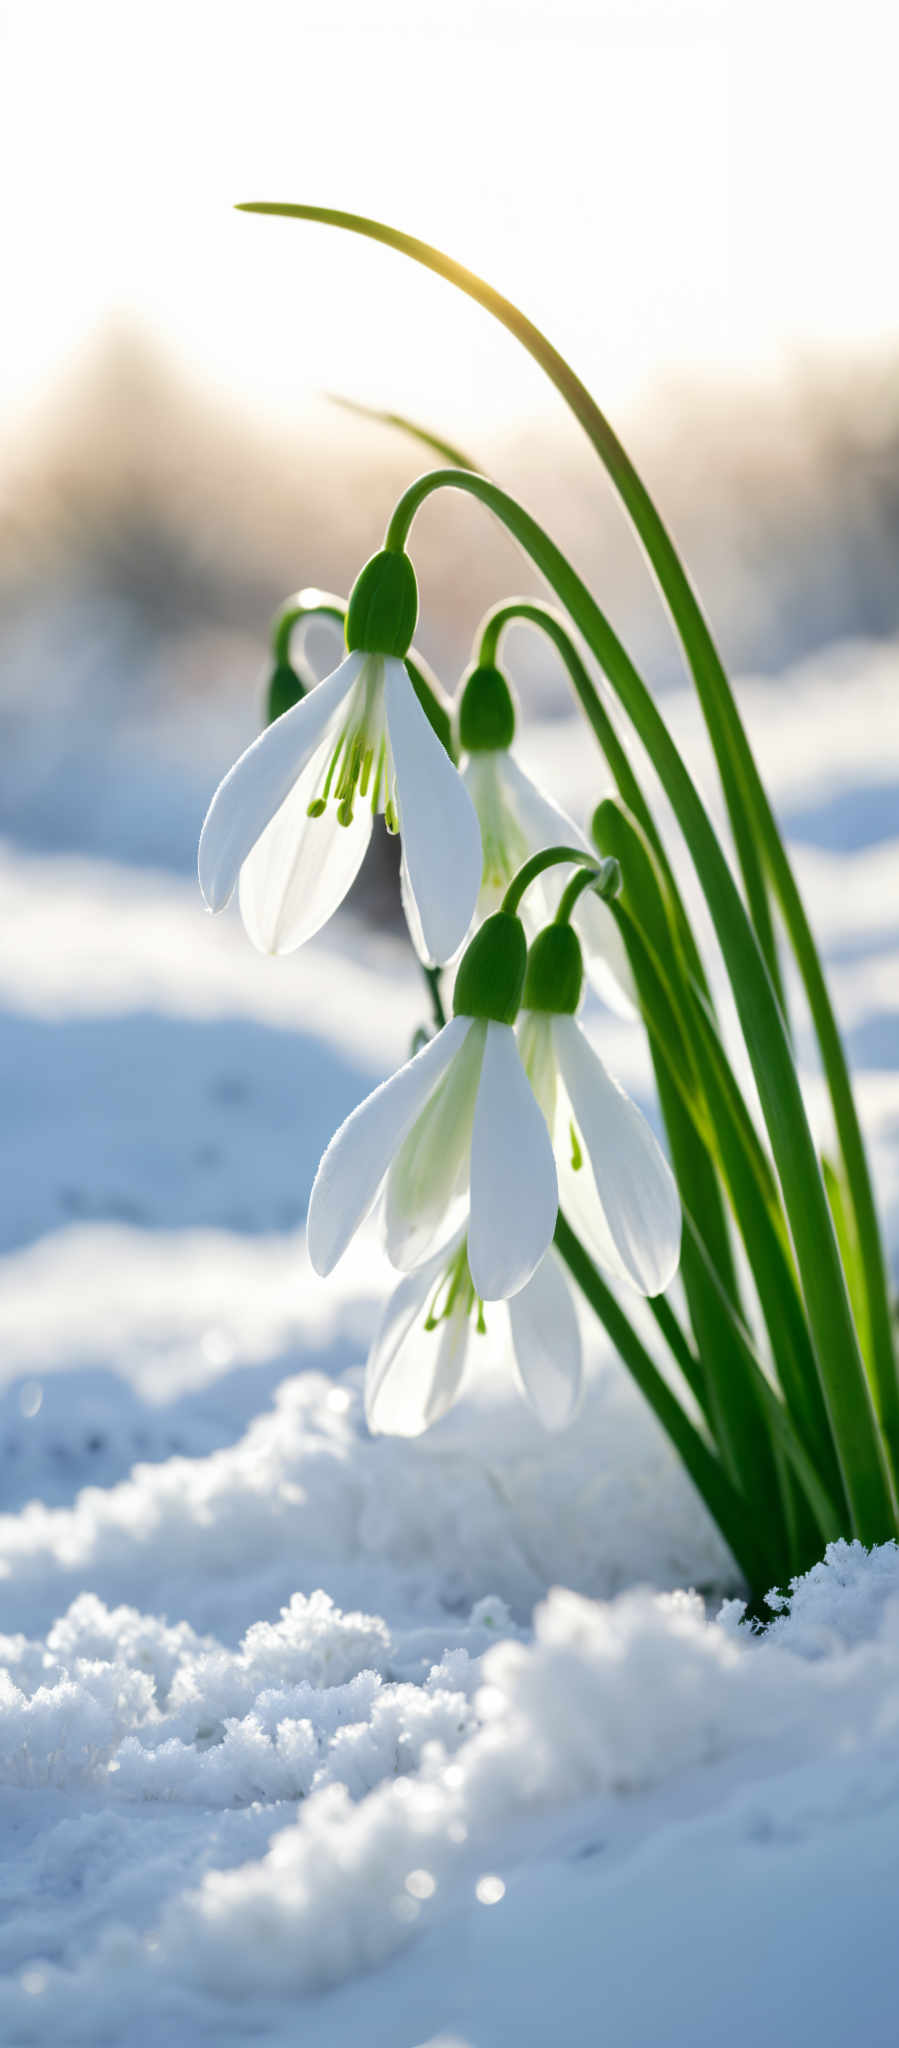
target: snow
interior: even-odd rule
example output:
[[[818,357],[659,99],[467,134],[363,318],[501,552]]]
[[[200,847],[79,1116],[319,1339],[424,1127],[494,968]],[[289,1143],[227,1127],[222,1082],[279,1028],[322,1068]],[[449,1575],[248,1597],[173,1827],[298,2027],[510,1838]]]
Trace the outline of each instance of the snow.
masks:
[[[572,1430],[546,1437],[516,1394],[509,1361],[489,1343],[456,1408],[421,1440],[371,1438],[361,1408],[362,1361],[391,1277],[370,1227],[326,1284],[311,1274],[301,1235],[307,1192],[324,1141],[361,1095],[404,1057],[424,1003],[407,949],[344,918],[291,962],[260,961],[233,918],[209,921],[185,876],[8,843],[0,850],[0,903],[12,939],[0,958],[0,1075],[8,1160],[0,1194],[0,2040],[22,2044],[373,2043],[376,2048],[593,2048],[888,2044],[896,2039],[895,1899],[899,1862],[899,1552],[839,1544],[794,1588],[773,1594],[764,1631],[744,1621],[734,1564],[621,1367],[589,1330],[585,1400]],[[893,1258],[899,1250],[899,806],[899,725],[892,710],[898,649],[850,647],[740,697],[787,831],[846,1030]],[[576,726],[560,719],[530,737],[541,774],[582,810],[599,795]],[[638,1032],[594,1009],[589,1020],[611,1068],[648,1107],[647,1063]],[[704,775],[707,756],[687,694],[665,699],[679,740]],[[822,1089],[808,1070],[809,1107],[826,1137]]]

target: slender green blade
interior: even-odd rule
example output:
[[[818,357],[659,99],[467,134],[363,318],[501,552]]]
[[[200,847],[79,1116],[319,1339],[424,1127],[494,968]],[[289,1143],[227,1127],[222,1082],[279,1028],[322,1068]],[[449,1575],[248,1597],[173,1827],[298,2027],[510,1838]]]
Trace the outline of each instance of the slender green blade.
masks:
[[[480,465],[472,461],[452,443],[400,413],[373,407],[337,393],[326,393],[326,397],[331,404],[354,415],[399,431],[419,442],[454,467],[480,471]]]

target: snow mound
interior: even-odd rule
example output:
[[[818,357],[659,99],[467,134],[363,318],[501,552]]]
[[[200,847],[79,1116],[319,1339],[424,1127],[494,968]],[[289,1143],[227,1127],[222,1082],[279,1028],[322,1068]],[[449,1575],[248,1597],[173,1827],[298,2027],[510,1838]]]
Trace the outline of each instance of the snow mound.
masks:
[[[604,1367],[592,1376],[577,1430],[547,1438],[514,1392],[508,1372],[479,1376],[468,1400],[427,1436],[412,1443],[367,1434],[357,1367],[335,1380],[312,1370],[280,1384],[271,1410],[255,1417],[238,1440],[203,1457],[174,1456],[155,1464],[138,1464],[118,1486],[85,1486],[70,1507],[52,1507],[32,1498],[17,1515],[0,1516],[0,1589],[7,1626],[47,1625],[86,1583],[108,1604],[138,1601],[152,1612],[176,1609],[196,1627],[229,1634],[324,1583],[337,1601],[363,1601],[384,1617],[417,1614],[430,1624],[481,1599],[485,1576],[522,1621],[548,1584],[563,1577],[585,1592],[614,1592],[633,1573],[664,1587],[686,1580],[723,1591],[736,1582],[727,1550],[646,1408],[606,1353]]]
[[[899,1823],[899,1550],[835,1543],[760,1633],[730,1603],[712,1620],[697,1595],[632,1590],[607,1603],[557,1589],[537,1608],[530,1642],[509,1634],[502,1603],[486,1602],[457,1631],[456,1647],[417,1684],[387,1677],[398,1650],[376,1618],[340,1612],[324,1594],[293,1599],[276,1624],[251,1627],[234,1654],[181,1626],[80,1598],[40,1644],[16,1637],[3,1646],[10,1675],[0,1705],[3,1780],[8,1784],[108,1783],[112,1829],[97,1859],[97,1813],[62,1823],[69,1869],[82,1848],[83,1887],[108,1899],[111,1865],[119,1877],[119,1918],[97,1920],[85,1949],[83,1917],[56,1955],[33,1951],[34,1929],[25,1910],[6,1927],[7,1953],[18,1941],[23,1965],[0,1997],[0,2013],[16,2041],[138,2042],[202,2014],[204,2039],[239,2040],[251,2011],[255,2039],[287,2040],[298,1995],[314,1999],[406,1949],[410,1968],[424,1938],[431,1973],[468,1924],[533,1882],[536,1844],[545,1864],[627,1898],[630,1867],[644,1859],[639,1910],[647,1927],[671,1906],[653,1887],[652,1860],[664,1841],[688,1872],[711,1832],[729,1842],[731,1905],[737,1914],[746,1865],[761,1848],[788,1915],[795,1844],[826,1858],[839,1890],[840,1829],[862,1830],[875,1864],[885,1815]],[[139,1854],[140,1814],[161,1797],[177,1818],[159,1867],[125,1893],[121,1868]],[[186,1855],[180,1816],[190,1803],[248,1809],[225,1817],[238,1824]],[[583,1924],[580,1938],[601,1965],[602,1923]],[[492,2022],[478,2042],[507,2039]],[[286,1827],[283,1801],[302,1802]],[[339,2002],[314,2012],[339,2020]]]

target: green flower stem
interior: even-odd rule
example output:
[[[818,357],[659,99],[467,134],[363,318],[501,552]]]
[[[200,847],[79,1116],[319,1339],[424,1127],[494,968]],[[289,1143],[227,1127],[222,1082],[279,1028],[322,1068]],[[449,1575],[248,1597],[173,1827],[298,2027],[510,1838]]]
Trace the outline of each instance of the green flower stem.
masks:
[[[679,1403],[614,1296],[560,1210],[555,1231],[555,1245],[584,1296],[607,1331],[620,1357],[673,1445],[696,1488],[731,1549],[755,1597],[762,1596],[771,1584],[771,1569],[766,1546],[759,1542],[750,1505],[733,1485],[719,1460]]]
[[[543,333],[512,303],[474,273],[424,241],[363,216],[339,210],[277,202],[249,202],[237,210],[311,221],[346,230],[389,246],[446,279],[488,311],[518,339],[550,379],[581,424],[628,511],[669,608],[697,688],[717,762],[752,919],[774,987],[783,1004],[775,940],[763,869],[753,832],[727,714],[728,685],[706,622],[672,541],[639,476],[607,419],[575,372]]]
[[[566,863],[589,867],[595,880],[603,865],[601,859],[582,849],[563,846],[556,846],[539,851],[529,858],[517,872],[508,886],[500,907],[502,912],[516,916],[523,895],[532,882],[543,872],[554,865]]]
[[[589,890],[596,894],[604,901],[608,902],[620,886],[620,869],[616,859],[605,859],[600,861],[598,870],[592,874],[587,868],[575,875],[565,886],[554,919],[555,924],[568,924],[580,897]]]
[[[726,859],[688,771],[651,696],[590,592],[548,535],[512,498],[486,479],[470,472],[438,471],[419,479],[399,500],[388,529],[390,546],[403,545],[419,506],[438,488],[456,488],[473,495],[499,518],[544,575],[616,690],[663,784],[687,842],[717,932],[734,993],[790,1221],[820,1376],[838,1450],[855,1533],[866,1543],[881,1542],[896,1532],[896,1510],[840,1263],[833,1224],[777,994]]]
[[[481,629],[478,660],[485,665],[496,664],[502,633],[512,624],[525,623],[543,632],[555,647],[566,668],[575,693],[595,735],[624,803],[639,821],[665,877],[667,887],[677,918],[679,936],[692,973],[703,987],[707,987],[702,963],[665,849],[638,780],[601,697],[560,614],[552,607],[537,600],[508,600],[489,612]]]

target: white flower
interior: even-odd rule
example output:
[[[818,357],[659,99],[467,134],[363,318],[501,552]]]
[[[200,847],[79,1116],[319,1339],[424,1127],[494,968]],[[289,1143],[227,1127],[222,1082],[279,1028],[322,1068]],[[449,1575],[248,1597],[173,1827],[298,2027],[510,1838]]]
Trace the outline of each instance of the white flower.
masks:
[[[365,1401],[367,1424],[374,1433],[418,1436],[448,1410],[459,1393],[467,1364],[498,1316],[507,1323],[513,1361],[520,1388],[546,1429],[563,1429],[575,1412],[581,1389],[582,1355],[577,1315],[561,1260],[551,1246],[525,1286],[506,1304],[491,1304],[488,1318],[473,1286],[463,1234],[402,1280],[387,1304],[366,1368]]]
[[[558,1208],[557,1178],[547,1126],[528,1083],[512,1026],[483,1017],[456,1015],[417,1055],[362,1103],[336,1133],[321,1162],[310,1198],[306,1237],[313,1268],[323,1276],[332,1270],[384,1187],[387,1254],[402,1271],[415,1267],[468,1213],[468,1257],[476,1292],[485,1301],[510,1296],[527,1284],[551,1241]]]
[[[402,658],[356,650],[328,677],[263,732],[233,766],[214,795],[201,834],[198,862],[201,891],[211,912],[225,907],[239,878],[240,910],[248,935],[261,952],[290,953],[320,929],[342,901],[362,863],[377,811],[401,834],[403,900],[415,944],[424,960],[440,964],[452,958],[464,941],[474,911],[482,864],[479,827],[468,793],[418,701]]]
[[[610,1076],[573,1015],[525,1009],[519,1023],[521,1053],[531,1085],[552,1134],[558,1172],[560,1207],[594,1259],[610,1276],[648,1297],[664,1292],[678,1267],[681,1232],[681,1208],[673,1175],[644,1116],[616,1081]]]
[[[482,918],[497,909],[514,874],[530,856],[553,845],[575,846],[597,860],[596,850],[565,812],[546,797],[518,764],[509,748],[473,750],[462,768],[462,778],[472,798],[480,826],[484,857],[477,911]],[[614,1012],[631,1020],[636,1010],[636,995],[624,944],[608,906],[598,897],[587,891],[577,902],[572,920],[583,942],[586,970],[598,994]],[[552,919],[570,872],[555,868],[534,880],[524,898],[521,913],[530,936]]]

